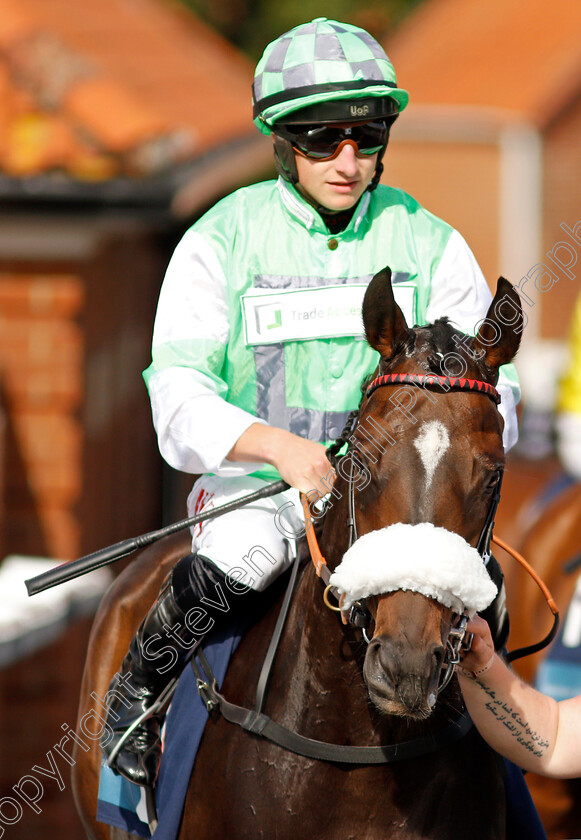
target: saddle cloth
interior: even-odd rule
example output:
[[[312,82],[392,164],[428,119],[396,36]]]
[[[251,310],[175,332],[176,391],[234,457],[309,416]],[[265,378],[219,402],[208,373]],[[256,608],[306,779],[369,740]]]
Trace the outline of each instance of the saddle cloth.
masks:
[[[152,833],[148,820],[148,805],[144,789],[117,775],[103,762],[101,769],[97,811],[98,821],[117,827],[143,838],[152,838],[156,840],[176,840],[178,833],[190,777],[196,755],[208,717],[208,712],[198,693],[192,669],[187,667],[181,676],[166,719],[164,738],[164,747],[158,782],[156,786],[157,828]],[[224,679],[230,658],[240,641],[242,632],[229,629],[221,635],[217,634],[204,649],[219,686]]]

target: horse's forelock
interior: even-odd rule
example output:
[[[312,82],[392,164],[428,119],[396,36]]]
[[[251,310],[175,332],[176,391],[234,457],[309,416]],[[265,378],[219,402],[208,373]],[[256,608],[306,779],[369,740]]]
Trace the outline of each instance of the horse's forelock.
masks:
[[[457,352],[457,345],[454,341],[454,336],[461,335],[458,330],[453,327],[447,317],[443,317],[438,319],[431,325],[427,328],[434,351],[445,355],[452,352]]]

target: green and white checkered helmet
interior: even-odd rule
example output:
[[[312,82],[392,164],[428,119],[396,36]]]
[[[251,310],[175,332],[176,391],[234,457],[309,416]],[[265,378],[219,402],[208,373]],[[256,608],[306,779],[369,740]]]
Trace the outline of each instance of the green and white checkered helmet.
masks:
[[[339,122],[395,116],[408,104],[408,93],[397,86],[394,68],[381,46],[369,33],[359,27],[322,18],[318,18],[308,23],[297,26],[268,45],[256,68],[253,87],[253,115],[255,124],[262,133],[269,135],[275,123],[310,122]]]

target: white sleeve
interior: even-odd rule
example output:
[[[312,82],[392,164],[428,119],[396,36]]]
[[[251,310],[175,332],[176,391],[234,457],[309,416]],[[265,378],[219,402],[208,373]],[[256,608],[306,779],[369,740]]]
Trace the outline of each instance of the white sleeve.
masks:
[[[492,300],[492,295],[480,268],[472,252],[459,232],[454,230],[451,235],[432,280],[431,294],[426,313],[426,320],[430,323],[440,317],[447,316],[455,327],[470,335],[474,335],[481,320],[485,318]],[[520,388],[515,369],[511,364],[500,368],[497,389],[501,396],[500,412],[504,420],[503,444],[506,452],[518,441],[518,422],[516,412],[516,406],[520,398]]]
[[[160,294],[153,335],[153,364],[147,382],[160,452],[169,465],[181,471],[196,474],[210,472],[226,476],[243,475],[254,471],[262,465],[227,461],[226,456],[243,432],[254,423],[262,421],[225,400],[226,385],[217,372],[224,357],[229,335],[229,320],[226,279],[218,258],[207,241],[197,232],[189,230],[179,243],[169,264]],[[170,354],[173,363],[169,366],[163,361]]]
[[[439,264],[433,276],[430,298],[426,314],[428,323],[446,315],[454,327],[470,335],[475,335],[478,324],[486,315],[492,299],[492,295],[480,268],[472,252],[461,235],[454,230],[449,239]]]

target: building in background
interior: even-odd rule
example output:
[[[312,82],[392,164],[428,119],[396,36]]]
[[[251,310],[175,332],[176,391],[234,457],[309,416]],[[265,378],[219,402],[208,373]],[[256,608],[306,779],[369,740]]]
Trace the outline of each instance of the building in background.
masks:
[[[180,5],[159,0],[100,0],[99,4],[61,0],[0,0],[0,555],[19,555],[1,567],[0,620],[0,799],[13,810],[0,813],[0,827],[15,840],[37,836],[78,840],[83,836],[70,794],[68,765],[60,761],[65,790],[44,776],[42,801],[19,812],[14,787],[37,766],[49,766],[48,754],[63,736],[63,726],[74,726],[90,618],[85,617],[91,599],[59,597],[63,588],[26,599],[23,580],[40,569],[30,556],[67,560],[162,526],[162,465],[152,428],[149,401],[140,373],[150,362],[151,333],[159,289],[173,246],[192,220],[224,194],[271,171],[270,142],[255,131],[251,117],[252,64]],[[185,496],[179,502],[180,518],[186,515]]]
[[[191,218],[226,192],[261,173],[270,163],[269,141],[257,134],[251,121],[252,64],[180,6],[149,0],[103,0],[97,4],[50,0],[0,0],[0,378],[5,416],[3,550],[68,559],[159,524],[159,467],[141,371],[149,363],[152,322],[159,287],[173,244]]]

